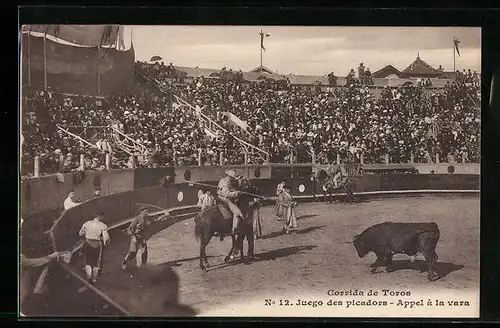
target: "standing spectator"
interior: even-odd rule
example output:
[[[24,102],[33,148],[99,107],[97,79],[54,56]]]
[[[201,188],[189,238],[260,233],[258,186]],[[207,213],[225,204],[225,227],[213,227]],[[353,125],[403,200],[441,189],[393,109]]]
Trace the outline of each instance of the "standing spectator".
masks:
[[[74,200],[75,194],[74,190],[70,190],[67,197],[64,201],[64,210],[67,210],[71,208],[80,204],[81,203],[77,202]]]
[[[102,196],[101,189],[99,188],[95,188],[94,191],[93,198],[98,198]]]

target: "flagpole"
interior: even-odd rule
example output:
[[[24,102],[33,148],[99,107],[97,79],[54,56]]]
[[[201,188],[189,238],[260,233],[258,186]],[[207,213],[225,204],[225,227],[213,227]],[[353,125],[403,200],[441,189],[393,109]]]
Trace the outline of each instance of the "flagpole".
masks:
[[[31,36],[31,25],[30,27],[27,34],[27,55],[28,63],[27,61],[28,75],[28,85],[31,86],[31,49],[30,45],[31,41],[30,42]]]
[[[453,41],[453,70],[454,74],[456,72],[455,65],[455,49],[456,45],[455,42],[456,38],[454,36]]]
[[[100,95],[100,51],[101,47],[102,46],[98,45],[97,52],[97,95]]]
[[[260,50],[260,71],[259,69],[260,75],[262,75],[263,59],[262,47],[264,35],[262,30],[261,29],[260,35],[261,39]]]
[[[47,91],[47,59],[46,42],[46,38],[48,26],[46,26],[45,29],[44,38],[44,42],[43,55],[44,61],[43,65],[44,69],[44,83],[45,91]]]

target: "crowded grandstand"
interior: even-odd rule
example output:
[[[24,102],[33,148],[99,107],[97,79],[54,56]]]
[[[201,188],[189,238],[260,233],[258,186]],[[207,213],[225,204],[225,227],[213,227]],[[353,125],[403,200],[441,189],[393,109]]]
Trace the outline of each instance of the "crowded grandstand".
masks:
[[[212,74],[190,74],[188,69],[156,62],[136,62],[134,66],[135,86],[101,96],[68,94],[60,87],[24,85],[22,99],[22,176],[31,176],[34,171],[34,160],[38,161],[40,174],[72,171],[80,169],[96,170],[143,167],[236,164],[288,163],[330,163],[339,159],[343,162],[384,163],[478,162],[480,157],[480,91],[479,74],[470,70],[452,72],[447,79],[432,78],[441,84],[435,87],[429,78],[417,78],[398,85],[376,85],[370,72],[361,65],[356,76],[354,69],[344,78],[330,74],[305,82],[296,82],[293,77],[260,71],[251,73],[225,68]],[[427,64],[417,57],[418,63]],[[106,153],[111,158],[107,164]]]

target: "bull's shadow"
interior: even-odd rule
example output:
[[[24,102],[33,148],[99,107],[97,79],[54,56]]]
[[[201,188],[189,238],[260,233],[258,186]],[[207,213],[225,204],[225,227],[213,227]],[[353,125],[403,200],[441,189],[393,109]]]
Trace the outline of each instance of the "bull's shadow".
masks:
[[[392,260],[392,272],[409,269],[411,270],[415,270],[420,272],[427,271],[428,266],[426,261],[420,260],[415,260],[413,263],[409,260]],[[450,263],[442,262],[437,262],[434,267],[435,270],[438,275],[439,279],[443,278],[450,273],[461,270],[465,266],[461,265],[458,265]]]

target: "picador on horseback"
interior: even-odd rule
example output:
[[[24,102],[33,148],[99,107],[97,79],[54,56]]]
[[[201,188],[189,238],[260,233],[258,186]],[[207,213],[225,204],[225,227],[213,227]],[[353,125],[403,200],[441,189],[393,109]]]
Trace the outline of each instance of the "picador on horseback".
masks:
[[[232,236],[232,248],[228,254],[224,259],[225,263],[231,259],[233,254],[240,252],[242,260],[248,265],[254,259],[254,241],[255,219],[259,220],[258,210],[261,205],[259,192],[257,188],[247,179],[237,175],[234,171],[225,171],[226,176],[219,181],[217,188],[218,199],[220,203],[215,206],[207,206],[195,218],[195,236],[200,242],[200,269],[205,271],[208,266],[208,259],[206,255],[206,247],[213,235],[218,234],[221,239],[228,235]],[[243,241],[245,238],[248,243],[248,254],[244,257],[243,250]],[[203,207],[205,197],[201,202]]]
[[[327,169],[327,174],[323,181],[324,198],[326,202],[333,203],[333,197],[332,192],[338,189],[343,188],[346,194],[345,202],[353,203],[353,193],[355,186],[355,184],[351,175],[351,174],[344,175],[341,166],[338,164],[330,164]],[[329,195],[329,201],[326,196],[327,192]],[[354,171],[352,174],[356,174]]]
[[[241,178],[232,170],[225,171],[226,176],[220,179],[218,183],[218,188],[217,192],[219,200],[227,205],[233,216],[231,235],[235,235],[239,226],[239,220],[243,219],[243,215],[241,211],[238,207],[233,200],[239,196],[240,194],[236,187],[238,185],[237,180]]]

